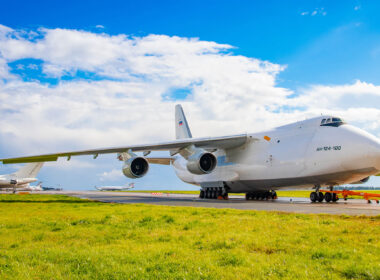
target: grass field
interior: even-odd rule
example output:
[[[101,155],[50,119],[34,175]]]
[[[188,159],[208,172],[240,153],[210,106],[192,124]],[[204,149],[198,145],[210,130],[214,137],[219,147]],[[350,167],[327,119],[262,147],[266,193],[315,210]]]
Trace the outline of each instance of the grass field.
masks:
[[[0,279],[298,279],[380,279],[380,217],[361,217],[291,214],[272,212],[223,209],[173,207],[148,205],[130,205],[106,204],[62,196],[36,195],[0,195]]]

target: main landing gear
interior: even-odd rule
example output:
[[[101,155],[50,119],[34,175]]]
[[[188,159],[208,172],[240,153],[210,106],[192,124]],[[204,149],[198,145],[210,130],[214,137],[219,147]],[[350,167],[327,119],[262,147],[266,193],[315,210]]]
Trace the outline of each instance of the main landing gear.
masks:
[[[277,199],[277,193],[274,191],[258,191],[254,192],[246,193],[246,200],[262,200]]]
[[[310,198],[311,202],[321,202],[324,200],[327,202],[337,202],[339,199],[336,193],[326,192],[324,195],[324,193],[319,191],[320,186],[316,186],[316,191],[310,193]],[[333,189],[331,186],[330,188],[331,192]]]
[[[224,191],[224,188],[219,187],[216,187],[212,188],[206,188],[201,190],[200,193],[199,197],[203,199],[203,198],[210,199],[221,199],[228,200],[228,193]]]

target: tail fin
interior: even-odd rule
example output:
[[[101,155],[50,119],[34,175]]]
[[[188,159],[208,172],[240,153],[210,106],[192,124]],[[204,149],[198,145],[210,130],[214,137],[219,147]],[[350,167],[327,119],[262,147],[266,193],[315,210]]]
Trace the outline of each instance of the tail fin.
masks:
[[[191,138],[192,138],[192,133],[191,135],[190,129],[187,122],[186,118],[181,105],[179,104],[178,103],[175,107],[175,125],[176,139]]]
[[[14,175],[18,178],[35,178],[42,167],[43,166],[43,162],[38,162],[36,163],[28,163],[13,174]]]

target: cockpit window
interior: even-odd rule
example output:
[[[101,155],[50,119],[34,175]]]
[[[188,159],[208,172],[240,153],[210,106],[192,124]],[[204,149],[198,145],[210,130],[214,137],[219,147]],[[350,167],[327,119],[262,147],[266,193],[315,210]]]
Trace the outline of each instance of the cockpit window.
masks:
[[[322,126],[327,126],[338,127],[346,123],[340,118],[334,117],[333,118],[323,119],[322,118],[321,125]]]

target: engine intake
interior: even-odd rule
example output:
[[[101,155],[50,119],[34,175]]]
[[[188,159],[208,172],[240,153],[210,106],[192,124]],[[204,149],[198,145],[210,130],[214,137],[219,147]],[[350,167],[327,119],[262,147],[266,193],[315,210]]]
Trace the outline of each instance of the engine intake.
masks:
[[[198,152],[188,158],[187,164],[187,168],[189,172],[200,175],[205,174],[211,173],[215,168],[217,164],[217,160],[215,156],[211,153],[207,152]]]
[[[145,158],[141,157],[132,157],[126,161],[122,169],[123,173],[126,177],[134,179],[135,178],[140,178],[142,177],[148,172],[149,168],[149,164],[147,160]]]

